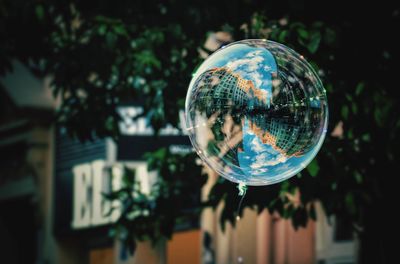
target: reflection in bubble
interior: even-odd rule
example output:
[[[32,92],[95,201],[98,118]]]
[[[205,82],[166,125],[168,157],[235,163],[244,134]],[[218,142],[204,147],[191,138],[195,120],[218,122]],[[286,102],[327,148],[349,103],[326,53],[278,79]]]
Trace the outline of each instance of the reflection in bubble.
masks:
[[[306,166],[318,152],[325,136],[327,121],[327,104],[325,91],[318,77],[307,62],[299,55],[290,49],[278,43],[260,40],[246,40],[231,44],[211,55],[201,66],[192,79],[186,101],[186,124],[191,141],[202,159],[212,168],[229,180],[250,185],[263,185],[281,181],[294,175]]]

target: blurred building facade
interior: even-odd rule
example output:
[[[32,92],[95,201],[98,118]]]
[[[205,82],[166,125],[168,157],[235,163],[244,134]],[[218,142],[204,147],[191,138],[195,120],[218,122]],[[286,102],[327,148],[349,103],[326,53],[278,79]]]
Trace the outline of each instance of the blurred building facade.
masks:
[[[15,73],[2,80],[0,107],[1,112],[0,119],[0,154],[1,158],[0,183],[0,263],[44,263],[43,259],[51,259],[56,250],[51,228],[52,218],[53,140],[51,123],[53,103],[50,93],[46,93],[44,89],[44,82],[35,78],[20,64],[15,63]]]
[[[1,80],[0,131],[0,263],[94,263],[98,264],[150,263],[222,263],[354,263],[356,246],[346,225],[334,219],[328,220],[318,208],[318,222],[310,222],[306,228],[294,230],[290,222],[264,212],[258,216],[256,212],[247,209],[235,228],[229,225],[223,233],[219,224],[220,207],[214,211],[210,209],[205,210],[197,224],[190,224],[177,229],[171,241],[161,242],[154,247],[147,243],[139,243],[133,256],[128,256],[120,243],[108,236],[108,226],[118,215],[105,216],[108,206],[100,194],[108,188],[118,188],[118,182],[106,182],[103,172],[105,167],[121,162],[135,168],[144,188],[149,188],[155,176],[147,171],[146,163],[140,160],[142,153],[164,146],[172,146],[176,149],[185,148],[189,143],[187,138],[171,127],[164,128],[161,139],[156,140],[151,136],[152,132],[144,120],[130,121],[143,110],[139,107],[134,106],[121,109],[121,116],[126,121],[121,127],[124,135],[119,146],[106,139],[83,144],[68,137],[64,130],[53,125],[52,120],[57,101],[53,100],[47,81],[36,79],[21,65],[16,62],[14,73]],[[209,181],[201,194],[205,197],[217,176],[211,171]]]

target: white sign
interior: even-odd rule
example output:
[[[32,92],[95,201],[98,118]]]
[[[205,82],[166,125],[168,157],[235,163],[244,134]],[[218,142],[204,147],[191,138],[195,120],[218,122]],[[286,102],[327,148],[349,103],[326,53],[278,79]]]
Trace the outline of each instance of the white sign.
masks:
[[[120,210],[115,210],[107,217],[107,213],[111,210],[111,206],[115,207],[119,206],[117,201],[112,203],[104,198],[102,194],[110,190],[110,184],[112,190],[117,190],[121,188],[121,175],[108,175],[104,173],[105,162],[101,160],[97,160],[90,163],[81,164],[73,167],[73,213],[72,228],[76,229],[107,224],[116,221],[120,215]]]
[[[105,167],[106,163],[102,160],[97,160],[92,162],[77,165],[73,167],[73,217],[71,225],[73,229],[79,229],[98,226],[108,224],[116,221],[120,217],[121,211],[119,200],[111,202],[103,197],[103,193],[107,193],[111,191],[117,191],[121,189],[123,172],[122,166],[126,166],[131,169],[135,169],[135,181],[139,182],[140,186],[140,191],[144,194],[150,194],[152,186],[156,182],[157,176],[156,172],[148,172],[147,166],[147,162],[129,162],[122,164],[113,164],[111,174],[106,173]],[[108,214],[111,208],[115,208],[109,216]]]
[[[134,107],[130,106],[128,107],[119,107],[118,111],[122,119],[119,125],[122,135],[131,135],[129,136],[135,135],[150,136],[154,134],[154,130],[149,125],[147,119],[144,117],[137,117],[143,113],[143,107]],[[168,125],[160,130],[160,135],[164,136],[171,135],[179,135],[186,134],[186,130],[184,128],[185,120],[184,111],[180,111],[179,116],[180,122],[180,126],[181,130],[174,127],[172,125]]]

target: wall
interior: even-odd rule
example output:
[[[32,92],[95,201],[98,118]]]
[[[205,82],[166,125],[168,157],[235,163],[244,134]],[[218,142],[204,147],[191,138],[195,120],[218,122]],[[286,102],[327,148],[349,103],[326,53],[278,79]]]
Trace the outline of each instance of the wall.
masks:
[[[277,216],[272,216],[265,210],[259,215],[253,210],[246,208],[242,217],[235,228],[228,223],[224,232],[220,229],[219,218],[223,206],[221,203],[214,212],[212,209],[207,209],[203,212],[201,224],[203,232],[211,235],[212,240],[211,247],[215,255],[215,263],[223,264],[226,263],[246,263],[269,264],[286,264],[295,263],[293,264],[312,263],[315,261],[315,223],[310,221],[307,227],[294,230],[290,221],[282,219]],[[206,197],[213,183],[217,178],[216,174],[210,171],[210,179],[203,191],[203,198]]]

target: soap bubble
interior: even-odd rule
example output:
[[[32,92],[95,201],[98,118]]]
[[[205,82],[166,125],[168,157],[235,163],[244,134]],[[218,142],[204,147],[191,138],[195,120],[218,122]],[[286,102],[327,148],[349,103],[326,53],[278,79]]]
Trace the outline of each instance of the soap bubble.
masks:
[[[193,76],[188,91],[185,110],[186,116],[186,128],[194,148],[203,161],[225,178],[236,183],[251,185],[266,185],[282,181],[298,173],[315,157],[323,142],[326,132],[328,111],[326,94],[319,77],[303,57],[284,45],[265,40],[242,40],[221,48],[206,59]]]

